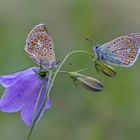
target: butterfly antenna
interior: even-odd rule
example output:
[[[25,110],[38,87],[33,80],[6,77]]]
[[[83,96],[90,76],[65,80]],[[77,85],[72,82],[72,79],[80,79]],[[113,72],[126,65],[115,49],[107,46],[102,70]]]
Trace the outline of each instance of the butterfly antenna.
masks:
[[[99,43],[98,43],[94,40],[92,40],[88,38],[86,38],[86,40],[95,44],[95,45],[99,45]]]

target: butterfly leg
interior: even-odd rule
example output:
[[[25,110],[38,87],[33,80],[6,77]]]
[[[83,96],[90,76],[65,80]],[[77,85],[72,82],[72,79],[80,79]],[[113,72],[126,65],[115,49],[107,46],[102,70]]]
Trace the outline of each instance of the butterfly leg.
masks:
[[[40,61],[40,70],[41,72],[44,68],[43,67],[43,63],[41,58]]]

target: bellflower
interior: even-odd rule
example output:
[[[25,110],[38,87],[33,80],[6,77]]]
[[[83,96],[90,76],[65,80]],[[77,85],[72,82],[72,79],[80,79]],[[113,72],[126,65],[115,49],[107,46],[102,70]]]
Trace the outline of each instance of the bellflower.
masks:
[[[36,112],[35,114],[38,113],[39,110],[45,96],[46,92],[47,89],[49,85],[46,79],[50,75],[46,74],[45,77],[46,78],[41,78],[37,73],[38,70],[39,72],[39,67],[32,67],[23,71],[17,72],[15,73],[2,76],[0,76],[0,83],[4,88],[5,86],[5,90],[0,100],[0,111],[7,112],[20,112],[21,118],[24,122],[27,125],[31,126],[33,119],[35,108],[36,108]],[[48,98],[43,109],[38,118],[37,122],[39,121],[43,114],[45,110],[50,108],[50,99]],[[38,104],[36,104],[39,95],[40,93],[40,98],[39,99]],[[43,86],[43,90],[41,90],[42,88]]]

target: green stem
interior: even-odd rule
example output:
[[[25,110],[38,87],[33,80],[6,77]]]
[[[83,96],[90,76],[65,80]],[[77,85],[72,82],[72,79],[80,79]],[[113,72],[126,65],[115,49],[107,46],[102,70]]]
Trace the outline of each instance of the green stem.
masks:
[[[75,50],[77,51],[73,51],[67,54],[63,60],[60,64],[56,71],[55,71],[54,75],[52,79],[51,85],[49,87],[47,96],[51,95],[50,94],[51,89],[55,79],[59,71],[65,62],[68,58],[70,56],[73,54],[78,53],[85,53],[92,57],[93,61],[96,61],[96,59],[93,55],[93,54],[83,50]]]
[[[61,70],[57,72],[59,73],[63,73],[70,74],[72,72],[68,71]],[[87,70],[89,68],[84,68],[86,69],[82,69],[80,70],[74,72],[77,73]]]
[[[58,68],[56,70],[53,76],[49,86],[47,92],[46,96],[45,96],[40,108],[32,123],[30,131],[28,135],[28,136],[27,140],[29,140],[29,138],[32,132],[36,122],[45,104],[47,99],[49,96],[53,85],[56,77],[59,72],[59,71],[65,62],[68,58],[69,57],[73,54],[78,53],[83,53],[87,54],[92,57],[93,61],[96,61],[96,59],[93,55],[93,54],[83,50],[75,50],[77,51],[73,51],[67,54],[63,60],[60,64]]]
[[[69,74],[69,71],[60,70],[62,71],[58,71],[58,73],[64,73]],[[54,74],[55,74],[55,73],[54,72]]]
[[[93,54],[83,50],[75,50],[77,51],[73,51],[67,54],[63,60],[60,64],[58,68],[56,70],[52,78],[52,80],[48,88],[47,92],[47,96],[45,96],[42,104],[40,110],[36,116],[35,119],[36,121],[36,119],[39,115],[43,108],[43,106],[44,106],[46,101],[50,94],[50,92],[54,83],[56,77],[59,71],[65,62],[68,58],[69,57],[73,54],[78,53],[85,53],[92,57],[92,60],[93,58],[95,62],[96,61],[95,56],[94,58]]]
[[[34,120],[38,105],[38,104],[40,100],[41,94],[42,94],[43,90],[45,88],[45,86],[47,84],[47,81],[45,81],[45,83],[42,86],[38,95],[37,100],[35,104],[35,108],[33,114],[32,120]],[[32,121],[32,123],[34,122]],[[46,80],[46,79],[45,79]]]
[[[39,94],[36,102],[35,107],[33,114],[32,121],[33,119],[31,126],[31,128],[29,132],[26,140],[29,140],[31,134],[35,125],[34,120],[37,108],[40,97],[43,90],[46,84],[47,83],[44,83],[41,88],[39,92]]]
[[[44,88],[45,88],[46,84],[47,84],[48,87],[51,80],[52,73],[53,72],[49,71],[49,76],[48,81],[45,79],[46,80],[44,84],[42,86],[39,92],[39,94],[36,102],[35,107],[33,114],[33,119],[30,130],[29,132],[26,140],[30,140],[29,139],[33,130],[35,126],[35,124],[42,110],[42,106],[41,106],[37,115],[35,116],[37,109],[38,104],[40,99],[40,97]],[[44,100],[43,101],[44,103]],[[44,106],[43,105],[43,107],[44,107]]]
[[[73,51],[67,54],[63,60],[60,64],[58,68],[57,67],[58,71],[59,71],[64,62],[66,61],[69,56],[75,53],[84,53],[92,57],[92,59],[95,63],[96,59],[95,57],[92,53],[82,50],[75,50],[77,51]],[[48,72],[48,70],[43,70],[40,72]],[[55,73],[57,73],[57,69],[56,72]],[[57,75],[58,74],[56,74],[56,75]]]
[[[50,82],[52,76],[52,72],[48,70],[49,78],[47,79],[46,78],[44,79],[45,81],[44,81],[44,84],[42,86],[38,95],[37,100],[35,104],[35,108],[33,113],[33,120],[34,120],[38,105],[38,104],[40,100],[41,95],[45,87],[45,86],[49,86],[46,84]],[[48,79],[50,79],[48,80]],[[41,81],[41,82],[43,82]],[[32,122],[33,123],[33,121]]]

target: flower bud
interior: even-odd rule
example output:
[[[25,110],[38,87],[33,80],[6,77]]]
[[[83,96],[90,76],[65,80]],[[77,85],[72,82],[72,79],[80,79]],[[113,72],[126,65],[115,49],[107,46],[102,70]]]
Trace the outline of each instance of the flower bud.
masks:
[[[95,68],[98,70],[96,71],[100,71],[106,75],[110,77],[113,77],[117,74],[114,68],[102,62],[96,61],[95,64]]]
[[[99,80],[95,79],[95,78],[80,74],[76,72],[69,72],[71,79],[72,77],[75,81],[88,90],[91,91],[97,92],[103,90],[103,85]]]

